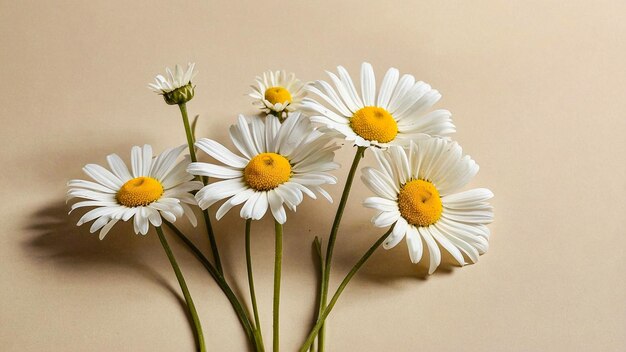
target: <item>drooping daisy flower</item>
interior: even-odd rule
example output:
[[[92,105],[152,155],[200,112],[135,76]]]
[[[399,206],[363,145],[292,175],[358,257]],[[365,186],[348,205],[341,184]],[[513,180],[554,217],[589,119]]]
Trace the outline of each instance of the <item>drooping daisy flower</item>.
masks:
[[[185,103],[192,99],[194,95],[194,88],[192,81],[198,72],[195,69],[195,63],[189,63],[186,72],[178,65],[175,66],[174,72],[168,68],[166,68],[166,76],[160,75],[160,74],[155,77],[155,83],[149,83],[149,88],[155,92],[163,96],[165,101],[170,105],[176,105]]]
[[[367,198],[363,206],[376,209],[379,213],[371,220],[376,227],[387,227],[396,223],[392,233],[382,245],[386,250],[395,246],[406,237],[410,258],[413,263],[419,262],[423,253],[423,240],[430,255],[429,274],[435,271],[441,260],[441,253],[437,243],[452,255],[461,266],[465,264],[464,254],[473,264],[488,248],[489,230],[485,225],[493,221],[493,210],[487,201],[494,196],[489,189],[479,188],[457,193],[478,172],[479,166],[468,156],[463,156],[461,147],[455,142],[439,138],[430,138],[410,144],[409,151],[395,145],[386,151],[374,150],[379,168],[363,168],[362,181],[378,196]]]
[[[95,181],[75,180],[68,181],[67,199],[79,198],[86,199],[72,205],[70,212],[78,208],[87,207],[96,207],[83,215],[77,224],[79,226],[95,219],[90,229],[91,233],[100,230],[99,238],[103,239],[111,228],[120,220],[127,221],[134,217],[134,232],[144,235],[148,232],[149,223],[156,227],[162,224],[162,217],[173,222],[184,213],[193,225],[196,226],[196,218],[189,204],[196,204],[194,197],[190,192],[202,188],[202,182],[192,181],[194,177],[186,172],[186,168],[190,161],[188,156],[176,164],[177,159],[186,146],[168,149],[153,159],[151,145],[144,145],[143,149],[135,145],[131,151],[131,172],[117,154],[111,154],[106,157],[111,171],[99,165],[89,163],[82,170]]]
[[[326,127],[326,131],[343,137],[359,146],[366,147],[374,146],[385,147],[395,144],[406,144],[410,141],[428,136],[443,136],[455,132],[455,127],[452,122],[450,112],[446,110],[427,111],[441,98],[441,94],[422,81],[416,82],[412,75],[406,74],[400,77],[398,69],[390,68],[385,75],[377,95],[375,77],[372,66],[368,63],[363,63],[361,69],[361,94],[358,93],[346,69],[341,66],[337,67],[339,76],[327,71],[335,87],[324,81],[319,80],[305,88],[310,92],[318,96],[333,109],[328,108],[321,103],[311,98],[304,98],[302,106],[313,113],[311,120]]]
[[[262,110],[268,113],[278,113],[280,117],[284,111],[289,112],[297,110],[300,106],[302,100],[306,94],[305,86],[300,80],[296,79],[293,73],[288,74],[284,71],[268,71],[263,73],[262,77],[256,77],[256,85],[252,85],[253,91],[248,95],[255,99],[254,104],[260,106]]]
[[[223,199],[229,199],[217,210],[216,219],[221,219],[232,207],[244,203],[240,213],[241,218],[258,220],[262,218],[269,208],[275,219],[282,224],[287,220],[283,204],[293,211],[302,202],[304,193],[315,200],[317,192],[332,202],[331,196],[320,186],[327,184],[336,184],[336,178],[327,172],[338,168],[338,164],[334,162],[334,151],[340,147],[329,143],[331,138],[313,129],[307,118],[295,112],[282,125],[276,116],[269,115],[264,120],[259,117],[252,117],[249,122],[240,114],[237,124],[230,127],[231,139],[242,156],[236,155],[217,142],[209,139],[202,139],[196,142],[197,147],[226,166],[199,162],[190,164],[188,170],[191,174],[215,178],[224,180],[203,187],[196,195],[199,207],[205,209]]]

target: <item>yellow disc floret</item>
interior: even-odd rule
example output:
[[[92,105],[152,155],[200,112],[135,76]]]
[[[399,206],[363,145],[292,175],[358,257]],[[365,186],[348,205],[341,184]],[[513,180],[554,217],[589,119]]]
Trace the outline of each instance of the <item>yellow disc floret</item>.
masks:
[[[122,205],[129,207],[145,206],[159,199],[164,194],[164,189],[161,183],[156,179],[149,177],[138,177],[130,180],[125,183],[116,194],[117,201]]]
[[[264,94],[264,98],[272,104],[277,104],[292,103],[292,97],[289,91],[283,87],[277,86],[267,88]]]
[[[381,143],[392,142],[398,133],[398,127],[396,121],[388,111],[382,108],[373,106],[367,106],[356,111],[350,119],[350,125],[352,129],[356,134],[369,141],[377,141]]]
[[[289,180],[291,176],[291,166],[288,160],[284,157],[275,153],[261,153],[250,160],[244,171],[244,180],[252,189],[259,191],[267,191],[275,188]]]
[[[433,184],[428,181],[419,179],[412,180],[403,185],[398,195],[398,207],[403,218],[413,225],[421,227],[425,227],[435,223],[440,219],[443,209],[441,199],[439,193]]]

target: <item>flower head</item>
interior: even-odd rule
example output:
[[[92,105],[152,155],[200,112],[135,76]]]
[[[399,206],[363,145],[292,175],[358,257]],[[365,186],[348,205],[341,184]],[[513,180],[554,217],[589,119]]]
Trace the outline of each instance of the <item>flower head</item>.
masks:
[[[94,181],[78,180],[68,181],[67,199],[80,198],[85,200],[72,204],[70,212],[80,207],[95,207],[79,218],[78,226],[93,220],[90,232],[101,231],[99,236],[102,240],[111,228],[120,220],[127,221],[134,217],[134,233],[147,234],[149,222],[154,226],[161,226],[162,217],[173,223],[179,217],[185,214],[193,225],[196,226],[196,218],[189,204],[197,204],[191,192],[201,188],[202,182],[192,181],[194,177],[186,172],[186,168],[190,161],[188,156],[176,164],[179,156],[186,146],[168,149],[153,159],[151,146],[145,144],[143,148],[136,146],[131,149],[131,171],[117,154],[111,154],[106,157],[111,171],[99,165],[87,164],[82,170]]]
[[[321,186],[327,184],[336,184],[336,178],[327,172],[338,168],[338,164],[334,162],[334,151],[340,147],[330,143],[330,138],[314,129],[306,118],[298,113],[294,113],[282,125],[277,117],[270,115],[264,120],[259,117],[251,117],[250,122],[240,115],[237,124],[230,127],[231,139],[242,156],[233,153],[217,142],[209,139],[201,139],[195,143],[197,147],[226,166],[199,162],[190,164],[188,170],[191,174],[211,177],[223,180],[204,186],[196,195],[199,206],[205,209],[223,199],[227,199],[216,212],[216,219],[221,219],[232,207],[244,203],[240,213],[242,218],[258,220],[262,218],[269,208],[275,219],[282,224],[287,220],[283,204],[293,211],[302,202],[304,193],[316,200],[316,192],[332,202],[329,195]]]
[[[195,88],[192,82],[193,79],[197,73],[195,69],[195,63],[189,63],[186,72],[178,65],[175,66],[174,72],[168,68],[166,68],[166,77],[160,74],[155,77],[155,83],[149,83],[149,88],[155,92],[163,96],[167,104],[174,105],[185,103],[193,98]]]
[[[302,100],[306,94],[304,89],[305,85],[300,80],[296,79],[293,73],[288,74],[284,71],[268,71],[263,73],[262,77],[256,77],[256,85],[252,85],[253,91],[248,95],[255,99],[254,104],[260,106],[262,110],[268,113],[276,113],[281,117],[283,112],[290,112],[299,109]]]
[[[422,239],[430,255],[429,274],[435,271],[441,260],[441,253],[437,243],[452,255],[461,266],[465,264],[464,254],[472,262],[476,262],[479,255],[485,253],[488,248],[489,230],[485,225],[493,221],[493,210],[487,201],[494,196],[489,189],[479,188],[457,193],[478,172],[479,166],[468,156],[463,156],[461,147],[455,142],[439,138],[428,138],[415,143],[411,142],[408,151],[398,146],[390,147],[387,151],[373,150],[379,165],[377,169],[368,167],[363,169],[362,180],[377,196],[365,199],[364,206],[378,210],[377,215],[371,220],[376,227],[386,227],[396,223],[392,233],[383,244],[384,249],[393,248],[405,237],[408,246],[410,258],[413,263],[419,262],[424,251]]]
[[[335,88],[325,81],[320,80],[308,86],[307,90],[316,95],[329,105],[330,109],[318,101],[311,98],[305,98],[302,104],[305,109],[312,111],[311,120],[324,126],[326,131],[352,141],[357,145],[367,147],[373,146],[382,147],[399,144],[406,145],[409,141],[430,136],[443,136],[455,132],[455,127],[452,122],[450,112],[446,110],[427,111],[442,97],[437,90],[432,89],[430,85],[420,81],[416,82],[414,76],[406,74],[400,77],[398,69],[390,68],[384,77],[377,95],[375,77],[372,66],[368,63],[363,63],[361,69],[361,94],[358,93],[353,82],[345,68],[341,66],[337,67],[339,76],[328,72]]]

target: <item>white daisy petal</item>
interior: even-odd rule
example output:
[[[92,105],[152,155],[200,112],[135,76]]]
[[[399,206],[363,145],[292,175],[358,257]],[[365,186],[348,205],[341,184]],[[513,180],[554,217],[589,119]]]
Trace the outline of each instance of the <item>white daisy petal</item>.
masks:
[[[462,254],[456,246],[448,240],[445,236],[441,234],[436,226],[430,226],[428,230],[436,241],[445,249],[449,252],[452,256],[461,266],[465,265],[465,261]]]
[[[286,213],[282,204],[284,202],[280,196],[275,190],[272,190],[267,193],[268,198],[268,202],[272,213],[277,222],[283,225],[286,221]]]
[[[191,162],[187,168],[187,172],[193,175],[204,176],[212,177],[222,179],[231,179],[241,177],[242,173],[241,170],[231,169],[233,168],[218,165],[200,162]]]
[[[390,249],[396,246],[404,237],[407,232],[408,226],[407,222],[403,218],[399,218],[396,223],[391,234],[383,243],[383,249]]]
[[[406,239],[407,244],[409,252],[411,262],[415,264],[421,260],[423,253],[423,248],[422,239],[416,227],[412,226],[408,226],[407,230]]]
[[[293,112],[281,123],[276,116],[268,115],[264,120],[260,117],[239,117],[237,124],[230,129],[233,142],[245,158],[238,157],[216,142],[204,139],[197,142],[199,148],[228,166],[224,166],[204,163],[190,163],[187,169],[191,174],[226,179],[222,181],[209,184],[196,193],[195,198],[199,206],[205,209],[221,200],[227,200],[217,209],[216,217],[219,221],[234,206],[244,203],[240,211],[240,217],[257,220],[263,217],[269,209],[276,220],[282,223],[287,219],[283,205],[294,211],[303,200],[305,194],[314,199],[320,194],[332,201],[329,194],[320,186],[337,183],[336,177],[327,172],[339,167],[334,161],[334,152],[337,148],[328,137],[316,130],[311,124],[307,117],[297,112]],[[266,75],[262,80],[271,84],[272,75]],[[259,82],[259,90],[263,89],[263,84]],[[186,196],[180,199],[185,202]]]
[[[428,228],[424,227],[419,227],[418,229],[419,233],[424,240],[428,248],[430,256],[429,270],[428,273],[431,274],[437,269],[441,262],[441,253],[439,249]]]
[[[71,190],[76,188],[77,189],[86,189],[95,191],[100,192],[113,194],[117,192],[117,189],[112,189],[95,182],[82,180],[70,180],[67,185]]]
[[[150,89],[159,94],[163,95],[190,84],[197,73],[195,69],[195,63],[189,63],[185,71],[178,65],[176,65],[173,72],[169,67],[165,69],[167,78],[162,75],[157,75],[155,78],[155,83],[149,83],[148,85]]]
[[[385,75],[381,84],[378,99],[376,105],[387,109],[393,92],[399,78],[399,71],[395,68],[390,68]]]
[[[99,236],[99,240],[103,240],[108,233],[112,228],[119,220],[117,219],[111,219],[105,226],[104,225],[100,231]]]
[[[93,164],[87,164],[82,170],[90,177],[99,183],[110,189],[118,189],[123,183],[119,178],[109,171],[103,167],[99,165]]]
[[[236,179],[232,179],[213,183],[206,186],[196,193],[195,198],[198,204],[202,209],[206,209],[221,199],[228,198],[246,189],[247,187],[241,178]]]
[[[362,92],[363,102],[365,106],[373,106],[376,104],[375,100],[376,88],[375,77],[372,65],[368,63],[364,62],[361,68],[361,88]]]
[[[132,176],[134,177],[138,177],[143,176],[142,173],[143,167],[142,152],[140,147],[138,146],[134,146],[131,150],[131,162]]]
[[[463,156],[461,148],[456,142],[436,137],[428,137],[421,140],[409,142],[408,149],[397,146],[391,146],[385,151],[374,151],[380,170],[364,167],[362,177],[365,185],[378,196],[365,199],[364,207],[375,209],[378,213],[372,219],[375,226],[387,226],[397,216],[397,222],[392,235],[387,239],[385,248],[394,246],[401,239],[399,230],[403,224],[408,224],[408,228],[402,230],[402,237],[406,231],[410,258],[413,263],[419,262],[425,250],[430,254],[429,274],[433,273],[441,263],[441,245],[462,267],[466,262],[466,257],[472,262],[477,262],[478,256],[488,251],[490,231],[485,225],[493,221],[493,208],[488,202],[494,195],[489,189],[479,188],[457,193],[451,193],[470,181],[479,168],[469,156]]]
[[[425,138],[429,136],[444,136],[456,131],[448,113],[439,113],[429,114],[428,110],[438,101],[441,95],[424,82],[416,82],[412,75],[403,75],[400,79],[398,70],[394,68],[389,69],[384,77],[376,100],[376,80],[372,66],[368,62],[361,65],[361,97],[357,92],[348,72],[341,66],[337,67],[338,74],[327,72],[334,87],[321,80],[306,89],[319,98],[320,102],[312,97],[304,99],[302,105],[311,116],[311,121],[323,125],[327,131],[334,136],[341,134],[346,140],[353,141],[357,146],[386,148],[390,145],[406,145],[408,140],[415,138]],[[384,117],[385,123],[373,123],[368,121],[368,118]]]
[[[292,74],[288,74],[284,71],[267,71],[256,78],[256,86],[252,86],[253,91],[248,95],[254,99],[253,104],[259,106],[264,112],[269,113],[273,112],[276,113],[290,112],[300,109],[302,100],[306,94],[305,85]]]
[[[84,167],[85,173],[99,183],[74,179],[68,182],[68,199],[76,198],[87,199],[71,204],[70,211],[85,207],[95,207],[83,215],[77,224],[79,226],[87,222],[95,220],[90,229],[91,233],[100,230],[99,238],[103,239],[110,230],[119,220],[126,221],[133,219],[133,226],[136,233],[147,234],[150,225],[161,226],[163,217],[172,223],[187,210],[190,221],[195,224],[195,217],[190,209],[184,202],[195,204],[195,200],[190,192],[201,188],[201,182],[191,181],[194,177],[186,172],[188,158],[173,166],[184,147],[168,149],[153,160],[152,147],[145,144],[143,148],[133,147],[131,151],[132,175],[119,156],[111,153],[106,159],[113,173],[99,165],[91,164]]]
[[[374,209],[381,211],[390,212],[398,211],[398,206],[396,201],[384,198],[378,197],[370,197],[366,198],[363,204],[366,207]]]
[[[123,182],[125,182],[132,178],[131,174],[125,164],[120,157],[116,154],[111,154],[107,156],[107,160],[110,167],[114,174]]]
[[[258,194],[260,195],[256,202],[252,211],[252,219],[256,220],[260,220],[265,214],[267,210],[269,205],[268,201],[267,192],[259,192]]]

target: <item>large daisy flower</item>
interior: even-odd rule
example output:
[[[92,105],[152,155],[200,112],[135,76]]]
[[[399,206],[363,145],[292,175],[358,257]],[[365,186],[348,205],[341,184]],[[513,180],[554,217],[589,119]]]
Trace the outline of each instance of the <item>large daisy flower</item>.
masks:
[[[277,113],[280,117],[283,112],[290,112],[299,109],[302,100],[306,94],[305,86],[301,81],[297,79],[293,73],[288,74],[284,71],[267,71],[261,76],[256,76],[256,85],[252,85],[253,91],[248,95],[254,99],[253,104],[258,105],[267,113]]]
[[[194,87],[192,81],[195,77],[197,73],[195,69],[195,63],[189,63],[187,69],[185,70],[177,64],[173,72],[170,68],[166,68],[166,75],[164,76],[160,74],[155,77],[155,82],[148,85],[151,90],[163,96],[165,100],[168,104],[173,105],[184,103],[192,99],[194,95]]]
[[[493,221],[493,209],[487,201],[494,196],[489,189],[479,188],[457,193],[478,172],[479,166],[468,156],[463,156],[461,147],[455,142],[439,138],[431,138],[411,143],[408,151],[395,145],[386,151],[374,150],[379,168],[363,168],[362,181],[378,196],[365,199],[364,206],[378,210],[372,221],[376,227],[386,227],[396,223],[393,231],[383,244],[384,249],[393,248],[405,237],[409,250],[410,260],[414,263],[419,262],[424,252],[422,239],[430,255],[429,274],[435,271],[441,260],[441,253],[437,243],[452,255],[461,266],[465,264],[464,254],[473,264],[488,248],[489,230],[485,225]]]
[[[152,149],[149,144],[141,148],[136,146],[131,149],[131,171],[117,154],[111,154],[106,157],[111,171],[99,165],[87,164],[82,170],[94,181],[78,180],[68,181],[67,199],[80,198],[85,199],[73,204],[70,211],[84,207],[94,207],[79,219],[77,226],[95,220],[90,229],[91,233],[100,230],[99,238],[103,239],[111,228],[120,220],[127,221],[134,217],[134,232],[144,235],[148,232],[149,224],[161,226],[162,217],[173,223],[179,217],[185,214],[192,224],[196,227],[196,218],[189,204],[197,204],[191,192],[200,189],[203,183],[197,181],[192,181],[194,177],[185,171],[190,160],[188,156],[176,164],[179,156],[186,146],[168,149],[153,159]]]
[[[441,98],[441,94],[422,81],[417,82],[413,76],[408,74],[399,77],[399,71],[395,68],[390,68],[385,75],[377,95],[375,76],[372,66],[368,63],[363,63],[361,69],[361,93],[357,92],[354,84],[345,68],[341,66],[337,68],[339,76],[327,71],[335,88],[325,81],[319,80],[307,87],[308,91],[316,95],[329,105],[331,109],[311,98],[303,99],[303,108],[313,111],[311,120],[326,127],[327,131],[354,142],[356,145],[366,147],[375,146],[384,148],[391,144],[408,144],[409,140],[413,140],[427,136],[443,136],[455,132],[455,127],[452,122],[450,112],[446,110],[427,111]]]
[[[197,147],[227,166],[198,162],[189,164],[188,170],[191,174],[211,177],[224,180],[203,187],[196,195],[199,207],[205,209],[223,199],[229,199],[216,211],[216,219],[221,219],[232,207],[244,203],[240,213],[241,218],[258,220],[262,218],[269,208],[275,219],[282,224],[287,220],[283,204],[293,212],[302,201],[304,193],[316,200],[316,192],[332,202],[331,196],[320,186],[327,184],[336,184],[336,178],[328,172],[339,167],[334,161],[334,151],[340,147],[329,143],[331,138],[313,129],[307,118],[295,112],[282,125],[277,117],[269,115],[264,119],[252,116],[249,123],[243,116],[239,116],[237,124],[230,127],[230,137],[242,156],[233,153],[219,143],[209,139],[202,139],[196,142]]]

